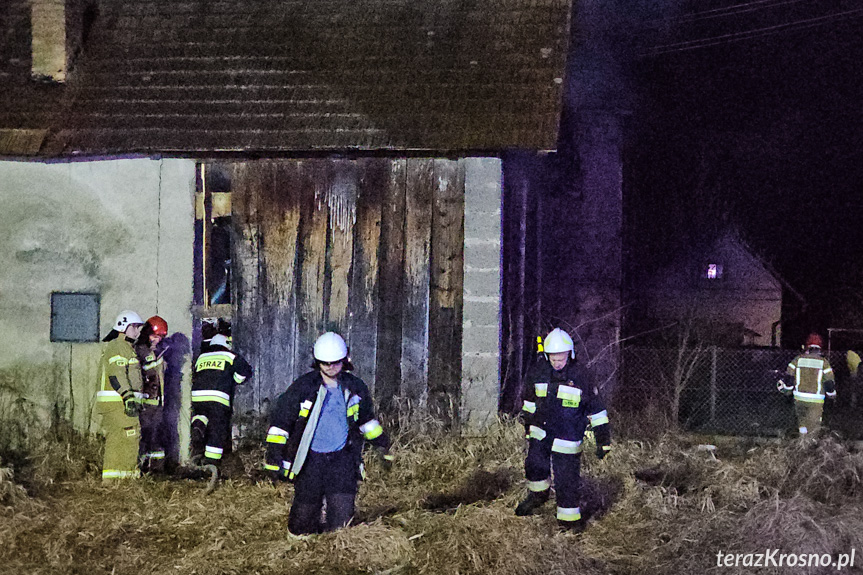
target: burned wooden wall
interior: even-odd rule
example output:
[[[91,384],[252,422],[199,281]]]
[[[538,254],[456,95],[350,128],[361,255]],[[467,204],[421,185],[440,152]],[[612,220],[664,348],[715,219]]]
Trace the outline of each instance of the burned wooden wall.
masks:
[[[252,387],[240,396],[241,409],[261,410],[311,365],[313,340],[325,330],[339,331],[348,342],[357,374],[370,385],[379,404],[385,409],[396,396],[441,405],[457,406],[461,375],[461,347],[464,215],[464,161],[441,159],[314,159],[244,162],[227,165],[232,175],[233,277],[236,298],[233,321],[235,345],[257,369]]]

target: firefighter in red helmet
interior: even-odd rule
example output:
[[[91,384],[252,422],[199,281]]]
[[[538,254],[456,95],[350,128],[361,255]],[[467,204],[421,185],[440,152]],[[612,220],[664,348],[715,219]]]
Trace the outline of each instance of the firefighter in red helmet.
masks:
[[[803,353],[794,358],[786,368],[790,382],[780,381],[777,386],[781,392],[794,394],[795,410],[800,435],[804,437],[816,434],[820,429],[824,400],[836,398],[834,372],[829,362],[822,354],[823,339],[816,333],[811,333],[806,340]]]
[[[164,359],[167,348],[165,342],[168,332],[167,322],[157,314],[146,321],[136,344],[135,349],[141,364],[143,373],[143,391],[142,410],[140,414],[141,436],[139,455],[140,467],[143,472],[160,473],[164,471],[165,459],[166,427],[163,423],[165,387],[165,364]]]

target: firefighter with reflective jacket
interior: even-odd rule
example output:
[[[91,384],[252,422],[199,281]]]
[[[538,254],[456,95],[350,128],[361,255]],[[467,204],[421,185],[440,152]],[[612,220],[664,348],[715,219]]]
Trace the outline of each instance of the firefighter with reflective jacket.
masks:
[[[102,340],[106,342],[100,362],[100,386],[96,396],[95,413],[101,417],[100,427],[105,439],[102,480],[138,477],[137,469],[140,433],[139,414],[141,409],[142,391],[142,375],[140,363],[133,346],[140,333],[144,322],[136,312],[127,310],[120,313],[108,335]]]
[[[302,535],[334,530],[347,525],[354,513],[358,483],[362,475],[362,451],[365,440],[370,442],[382,456],[385,469],[390,467],[393,459],[389,452],[389,439],[375,415],[370,393],[364,381],[348,372],[352,369],[344,339],[334,332],[326,332],[317,339],[313,347],[314,359],[313,370],[294,381],[278,399],[271,415],[271,423],[267,437],[266,468],[274,479],[284,479],[294,482],[294,497],[289,516],[288,529],[291,534]],[[325,525],[320,524],[324,503],[326,507]]]
[[[165,455],[165,436],[166,430],[163,424],[164,406],[165,365],[164,357],[168,347],[161,345],[168,332],[168,326],[164,319],[157,315],[146,320],[135,348],[142,367],[143,377],[143,393],[142,410],[140,414],[141,438],[139,457],[141,471],[160,473],[164,471]]]
[[[192,376],[192,398],[191,440],[192,462],[204,465],[212,464],[219,467],[226,448],[231,440],[232,405],[236,385],[242,384],[254,374],[252,368],[244,358],[232,351],[226,336],[221,333],[213,336],[208,347],[197,357]]]
[[[825,397],[833,400],[836,396],[836,390],[833,370],[828,360],[822,356],[823,341],[820,335],[813,333],[808,336],[804,348],[804,352],[796,357],[788,364],[787,373],[791,383],[781,380],[776,384],[780,392],[793,394],[796,416],[800,435],[816,434],[820,429]]]
[[[548,361],[539,361],[529,373],[525,388],[522,414],[528,439],[528,452],[525,462],[528,496],[516,507],[516,516],[529,515],[549,499],[553,467],[558,523],[562,530],[581,532],[586,525],[579,504],[580,462],[585,432],[590,425],[597,444],[596,456],[601,459],[611,450],[610,429],[607,412],[597,389],[592,383],[586,368],[576,363],[573,341],[565,331],[555,327],[544,340],[543,349]]]

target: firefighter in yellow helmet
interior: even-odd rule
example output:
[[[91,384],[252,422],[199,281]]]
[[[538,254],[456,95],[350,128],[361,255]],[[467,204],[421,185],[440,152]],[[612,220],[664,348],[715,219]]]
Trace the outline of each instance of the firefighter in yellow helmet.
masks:
[[[119,314],[111,331],[102,341],[106,342],[100,364],[100,384],[96,399],[95,413],[101,416],[101,430],[105,437],[105,445],[102,476],[103,480],[136,477],[140,434],[139,414],[142,406],[142,377],[141,366],[133,345],[139,336],[144,322],[136,312],[127,310]]]
[[[836,397],[835,383],[833,370],[828,360],[822,356],[823,341],[820,335],[814,333],[809,335],[804,346],[804,352],[796,357],[788,364],[787,371],[790,382],[780,380],[777,385],[780,392],[793,394],[799,432],[801,436],[817,434],[820,430],[824,402],[825,398],[832,399]]]
[[[593,431],[597,446],[596,455],[600,460],[611,450],[611,436],[608,415],[598,391],[585,367],[576,363],[573,341],[565,331],[556,328],[545,338],[542,348],[548,360],[538,362],[528,375],[524,391],[522,416],[529,441],[525,467],[528,495],[517,507],[515,513],[520,516],[529,515],[549,499],[553,469],[558,521],[561,530],[577,532],[584,530],[585,522],[579,505],[580,464],[585,432],[589,426]]]

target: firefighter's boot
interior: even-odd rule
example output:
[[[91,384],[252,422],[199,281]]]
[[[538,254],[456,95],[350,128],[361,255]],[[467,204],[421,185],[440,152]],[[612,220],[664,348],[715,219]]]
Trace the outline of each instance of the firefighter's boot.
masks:
[[[197,465],[199,466],[204,464],[205,442],[205,428],[202,426],[197,426],[193,425],[191,430],[190,445],[190,461],[193,465]]]
[[[559,529],[562,533],[574,533],[572,534],[582,533],[586,528],[586,520],[583,518],[579,518],[578,520],[572,521],[558,521]]]
[[[545,503],[549,498],[549,491],[548,489],[538,492],[530,491],[525,499],[519,503],[514,513],[518,516],[525,516],[530,515]]]

